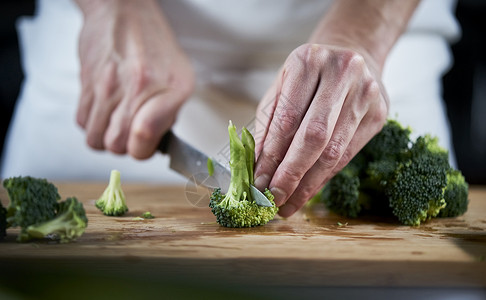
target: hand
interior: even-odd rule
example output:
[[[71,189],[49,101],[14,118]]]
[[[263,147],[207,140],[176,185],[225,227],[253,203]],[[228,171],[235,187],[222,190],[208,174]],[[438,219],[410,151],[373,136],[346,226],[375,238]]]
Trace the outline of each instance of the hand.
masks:
[[[79,51],[82,89],[77,114],[77,123],[86,130],[88,145],[96,149],[104,149],[121,154],[128,153],[138,159],[148,158],[153,154],[160,139],[174,122],[177,111],[192,92],[194,84],[194,75],[189,62],[177,44],[157,4],[153,1],[99,1],[77,0],[84,14],[84,23],[79,40]]]
[[[261,189],[268,186],[275,195],[275,202],[280,208],[279,214],[285,217],[290,216],[305,204],[326,182],[349,162],[359,151],[382,127],[386,119],[389,101],[380,79],[380,75],[372,58],[346,48],[316,44],[305,44],[292,52],[283,66],[277,79],[260,103],[257,113],[257,119],[267,126],[256,131],[265,133],[262,138],[257,140],[257,159],[255,171],[255,186]]]

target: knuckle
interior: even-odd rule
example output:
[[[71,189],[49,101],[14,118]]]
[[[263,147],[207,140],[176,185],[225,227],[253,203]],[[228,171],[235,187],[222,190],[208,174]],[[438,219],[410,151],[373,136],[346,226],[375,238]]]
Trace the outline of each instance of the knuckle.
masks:
[[[301,187],[300,186],[299,191],[300,197],[297,198],[299,204],[303,204],[314,196],[316,189],[316,187],[309,185],[305,185]]]
[[[271,123],[275,126],[276,131],[281,137],[285,137],[294,133],[298,127],[300,122],[300,118],[297,114],[295,110],[293,110],[282,108],[277,108],[274,114],[275,121]]]
[[[328,137],[328,126],[326,122],[316,120],[304,129],[303,133],[304,145],[314,148],[313,149],[322,147],[326,141]]]
[[[280,178],[282,178],[282,181],[286,183],[286,186],[291,186],[290,182],[291,183],[296,183],[300,182],[304,175],[304,173],[299,171],[299,170],[287,168],[287,167],[280,170],[281,174]]]
[[[360,71],[364,69],[366,65],[364,57],[360,54],[353,51],[348,51],[345,56],[346,57],[347,67],[351,69],[351,70]]]
[[[335,140],[331,140],[328,144],[324,149],[319,159],[321,164],[328,168],[330,167],[334,167],[339,161],[341,159],[345,152],[346,145],[343,139],[339,139]]]
[[[379,84],[374,78],[370,78],[366,80],[364,82],[362,96],[365,99],[373,100],[376,99],[380,99],[381,91],[381,89]]]
[[[153,71],[151,67],[143,61],[139,61],[131,66],[131,74],[130,83],[133,89],[134,94],[137,95],[141,93],[152,81],[153,77]]]
[[[314,44],[309,43],[305,43],[298,47],[291,53],[291,57],[302,63],[304,65],[309,65],[311,66],[315,64],[320,58],[321,48],[318,46]]]
[[[158,138],[157,133],[157,127],[155,123],[148,120],[143,120],[143,121],[133,124],[132,133],[133,137],[138,141],[143,142],[149,142],[154,140]]]
[[[269,169],[274,170],[279,166],[283,159],[283,157],[282,157],[275,152],[267,149],[265,149],[261,154],[261,160],[260,158],[258,159],[262,161],[258,169]]]

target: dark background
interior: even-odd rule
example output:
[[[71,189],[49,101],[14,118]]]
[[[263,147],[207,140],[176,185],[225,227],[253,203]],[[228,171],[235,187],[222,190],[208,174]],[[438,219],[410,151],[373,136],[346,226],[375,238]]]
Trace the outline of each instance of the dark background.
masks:
[[[462,37],[452,48],[455,62],[453,67],[444,77],[444,95],[452,128],[453,139],[459,168],[465,176],[467,181],[472,184],[486,184],[486,127],[483,118],[486,118],[486,32],[480,30],[486,26],[486,1],[478,0],[458,0],[456,15],[462,27]],[[6,133],[20,88],[23,77],[20,61],[17,36],[14,23],[19,15],[32,15],[35,7],[34,0],[2,0],[0,4],[0,158]]]

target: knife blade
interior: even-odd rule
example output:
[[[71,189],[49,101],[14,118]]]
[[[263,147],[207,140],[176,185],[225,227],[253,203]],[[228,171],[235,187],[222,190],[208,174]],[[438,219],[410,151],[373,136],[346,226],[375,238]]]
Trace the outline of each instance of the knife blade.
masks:
[[[205,186],[209,188],[214,189],[219,187],[223,193],[226,193],[230,184],[231,176],[230,170],[218,161],[212,160],[213,168],[213,174],[209,175],[207,167],[208,156],[181,139],[175,135],[172,131],[168,131],[163,137],[160,142],[158,148],[162,153],[170,155],[170,168],[199,185]],[[263,206],[271,207],[272,203],[267,199],[265,195],[253,186],[251,186],[250,191],[252,197],[258,205]]]

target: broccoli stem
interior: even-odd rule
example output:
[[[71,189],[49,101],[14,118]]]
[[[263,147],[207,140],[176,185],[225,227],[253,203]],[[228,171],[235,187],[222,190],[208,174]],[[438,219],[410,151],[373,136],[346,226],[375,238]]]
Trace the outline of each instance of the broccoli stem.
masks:
[[[239,201],[245,199],[249,199],[250,195],[249,189],[250,181],[249,173],[247,169],[246,151],[243,143],[237,135],[236,128],[230,120],[228,130],[230,141],[230,161],[231,179],[228,191],[221,203],[221,206],[225,207],[229,207],[230,204],[234,205],[233,201]]]
[[[255,151],[255,142],[253,137],[249,131],[244,127],[243,126],[241,136],[241,140],[245,149],[245,155],[248,174],[249,180],[249,184],[253,185],[254,183],[254,173]]]

